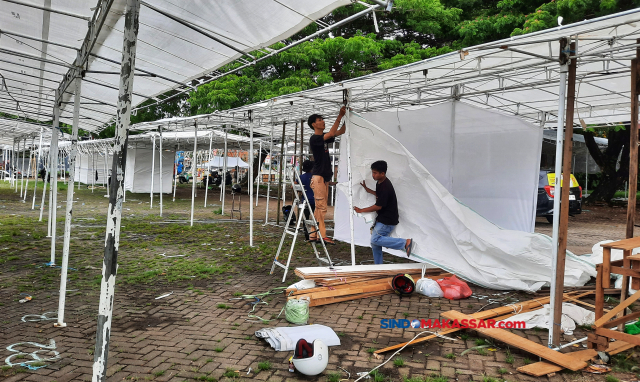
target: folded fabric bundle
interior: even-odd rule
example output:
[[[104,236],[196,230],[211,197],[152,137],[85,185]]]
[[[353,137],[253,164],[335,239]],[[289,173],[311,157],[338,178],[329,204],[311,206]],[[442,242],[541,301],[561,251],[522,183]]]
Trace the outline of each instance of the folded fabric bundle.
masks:
[[[323,325],[305,325],[303,326],[266,328],[256,331],[255,334],[258,338],[264,338],[271,347],[278,351],[293,351],[298,340],[303,338],[310,343],[317,339],[322,340],[326,346],[338,346],[341,344],[338,335],[330,328]]]
[[[571,303],[562,303],[561,330],[567,335],[572,335],[577,325],[593,325],[595,321],[595,313]],[[526,327],[521,329],[528,329],[536,327],[548,329],[551,321],[550,310],[550,304],[545,304],[542,309],[516,315],[506,319],[502,322],[525,322]]]

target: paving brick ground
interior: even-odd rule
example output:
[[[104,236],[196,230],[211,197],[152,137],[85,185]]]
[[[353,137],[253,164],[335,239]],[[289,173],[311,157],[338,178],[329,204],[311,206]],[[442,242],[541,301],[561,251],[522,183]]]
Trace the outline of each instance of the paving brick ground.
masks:
[[[489,297],[498,301],[492,307],[534,298],[527,294],[488,290],[472,286],[475,295],[466,300],[452,301],[414,296],[400,300],[395,294],[311,308],[311,323],[330,326],[340,335],[342,345],[330,348],[329,367],[320,377],[307,377],[287,371],[290,353],[273,351],[266,343],[255,337],[254,332],[263,327],[289,325],[279,314],[286,298],[278,294],[267,300],[269,305],[259,305],[254,314],[273,321],[265,324],[247,321],[250,308],[246,301],[232,300],[234,293],[258,293],[282,285],[279,278],[262,271],[244,273],[231,279],[224,277],[169,284],[133,285],[121,282],[117,284],[108,366],[108,381],[137,380],[172,381],[254,380],[267,381],[328,381],[330,373],[338,373],[344,380],[350,372],[352,382],[356,373],[370,370],[385,361],[373,358],[368,351],[407,341],[420,332],[416,329],[380,329],[380,318],[439,319],[440,313],[453,309],[470,314],[487,307]],[[56,282],[48,289],[31,292],[34,301],[18,304],[19,293],[10,285],[0,289],[0,358],[15,364],[31,360],[33,354],[46,359],[43,368],[33,371],[18,367],[4,368],[0,373],[1,381],[91,381],[98,301],[95,294],[72,290],[68,294],[66,310],[67,328],[57,330],[43,314],[57,311]],[[529,381],[537,379],[516,372],[516,367],[539,360],[533,356],[495,342],[495,350],[461,352],[476,346],[477,333],[469,331],[452,334],[456,341],[436,339],[403,350],[399,355],[405,363],[397,367],[392,360],[380,368],[387,381],[402,381],[405,377],[412,378],[438,376],[451,381]],[[576,253],[587,253],[595,242],[606,239],[618,239],[624,236],[623,220],[572,222],[568,248]],[[583,373],[562,372],[539,380],[560,381],[604,381],[606,377]],[[513,331],[530,340],[546,344],[547,332],[542,330]],[[613,373],[618,379],[629,381],[638,379],[633,373]],[[539,218],[536,231],[550,233],[550,225]],[[562,338],[564,343],[585,336],[585,331],[577,330],[573,335]],[[271,370],[258,371],[258,362],[271,362]],[[636,353],[627,352],[627,362],[636,364]],[[6,283],[11,273],[0,273],[0,280]],[[229,377],[224,374],[238,370],[238,377]],[[159,300],[154,298],[173,291],[170,296]],[[583,347],[571,347],[564,351],[576,351]],[[55,345],[55,352],[47,350]]]

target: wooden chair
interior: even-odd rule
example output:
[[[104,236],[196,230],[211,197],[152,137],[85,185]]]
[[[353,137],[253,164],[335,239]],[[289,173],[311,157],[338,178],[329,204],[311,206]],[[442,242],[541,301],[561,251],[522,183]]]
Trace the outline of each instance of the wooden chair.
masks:
[[[625,315],[626,308],[640,298],[640,254],[632,255],[633,249],[640,247],[640,237],[603,244],[603,264],[597,265],[595,322],[593,326],[596,332],[588,334],[588,347],[600,351],[606,350],[611,338],[640,346],[640,337],[624,333],[624,323],[640,317],[640,312],[635,312]],[[620,299],[620,303],[604,315],[604,289],[610,287],[611,273],[623,275]],[[623,259],[611,261],[611,249],[618,249],[623,251]],[[628,297],[627,296],[630,280],[631,278],[631,288],[639,291]],[[617,326],[619,331],[608,329]]]

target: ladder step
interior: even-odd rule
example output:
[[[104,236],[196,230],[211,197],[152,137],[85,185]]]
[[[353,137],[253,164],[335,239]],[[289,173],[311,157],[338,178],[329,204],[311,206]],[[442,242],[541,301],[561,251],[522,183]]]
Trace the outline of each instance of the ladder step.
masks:
[[[295,236],[299,233],[296,232],[294,232],[292,231],[286,230],[285,232],[290,235]]]
[[[294,190],[299,191],[304,191],[304,189],[302,185],[298,184],[294,184],[293,187]]]
[[[286,269],[286,266],[285,265],[281,263],[276,260],[274,260],[274,264],[277,266],[282,267],[280,268]]]
[[[307,226],[311,226],[315,227],[315,222],[312,220],[307,220],[305,219],[304,221]]]

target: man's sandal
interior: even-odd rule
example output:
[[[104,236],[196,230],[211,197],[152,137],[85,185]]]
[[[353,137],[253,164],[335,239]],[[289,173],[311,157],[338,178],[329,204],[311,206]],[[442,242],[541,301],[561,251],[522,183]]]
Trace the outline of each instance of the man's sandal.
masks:
[[[406,251],[407,255],[408,259],[409,258],[411,254],[414,247],[414,241],[411,237],[409,240],[410,240],[409,244],[405,246]]]

